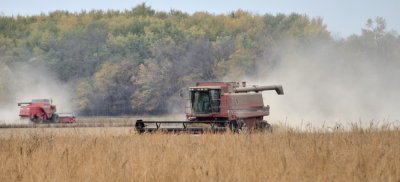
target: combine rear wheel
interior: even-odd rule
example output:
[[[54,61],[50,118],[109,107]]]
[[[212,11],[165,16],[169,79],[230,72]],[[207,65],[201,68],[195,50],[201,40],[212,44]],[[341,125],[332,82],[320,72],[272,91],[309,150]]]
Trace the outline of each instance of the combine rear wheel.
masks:
[[[257,127],[256,129],[261,132],[265,132],[272,133],[273,131],[272,125],[271,125],[266,121],[262,121],[258,123],[256,127]]]

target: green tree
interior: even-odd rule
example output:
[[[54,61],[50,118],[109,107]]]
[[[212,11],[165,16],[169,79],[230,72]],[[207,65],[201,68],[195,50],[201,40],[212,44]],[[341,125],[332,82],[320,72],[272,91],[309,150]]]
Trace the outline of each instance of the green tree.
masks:
[[[118,114],[127,114],[132,112],[130,105],[131,96],[134,91],[133,85],[131,81],[134,75],[133,68],[134,70],[134,64],[132,61],[124,60],[124,61],[113,63],[109,62],[105,62],[101,67],[101,69],[94,74],[94,87],[97,92],[101,97],[103,102],[102,102],[104,113],[113,115]]]

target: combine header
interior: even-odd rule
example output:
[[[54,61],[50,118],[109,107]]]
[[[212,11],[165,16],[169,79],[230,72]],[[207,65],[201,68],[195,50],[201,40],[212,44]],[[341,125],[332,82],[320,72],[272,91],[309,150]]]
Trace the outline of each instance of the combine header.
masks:
[[[20,106],[19,116],[23,119],[26,118],[35,123],[75,123],[75,116],[72,114],[57,114],[56,111],[56,106],[52,104],[52,101],[48,99],[33,99],[32,102],[24,102],[18,103],[18,106]]]
[[[259,92],[269,90],[275,90],[278,95],[284,95],[282,86],[278,85],[268,86],[253,86],[247,87],[244,81],[240,87],[239,82],[200,82],[194,87],[189,87],[189,93],[188,104],[186,108],[186,113],[187,121],[149,121],[137,120],[135,125],[136,129],[139,133],[147,132],[160,131],[176,132],[185,131],[191,133],[202,133],[206,131],[215,132],[225,131],[229,129],[234,132],[238,132],[255,130],[266,131],[272,131],[272,126],[262,118],[269,115],[270,106],[264,106],[262,94]]]

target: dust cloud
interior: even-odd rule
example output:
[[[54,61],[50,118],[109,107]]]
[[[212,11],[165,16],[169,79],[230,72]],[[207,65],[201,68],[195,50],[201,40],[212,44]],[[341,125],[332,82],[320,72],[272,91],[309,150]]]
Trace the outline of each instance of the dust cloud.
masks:
[[[3,99],[4,100],[0,107],[0,123],[5,123],[9,124],[14,123],[26,123],[30,121],[19,120],[19,108],[16,103],[23,102],[31,102],[32,99],[52,99],[54,105],[56,105],[58,113],[67,112],[72,112],[72,107],[70,103],[71,97],[69,87],[59,81],[54,73],[43,65],[18,65],[18,66],[3,68],[7,72],[2,76],[5,76],[7,98]]]
[[[372,56],[359,56],[351,50],[344,50],[333,44],[316,43],[311,46],[301,48],[293,46],[293,42],[284,42],[280,47],[280,51],[273,56],[278,59],[271,61],[271,55],[265,55],[263,59],[257,66],[258,70],[256,76],[249,77],[242,79],[248,81],[248,85],[268,85],[279,84],[283,85],[285,95],[279,96],[274,92],[263,92],[264,103],[270,105],[271,112],[267,119],[273,123],[281,122],[293,126],[303,126],[309,124],[316,126],[331,126],[337,124],[344,124],[359,123],[363,125],[373,122],[400,122],[400,86],[399,82],[400,74],[400,60],[392,60],[376,55]]]

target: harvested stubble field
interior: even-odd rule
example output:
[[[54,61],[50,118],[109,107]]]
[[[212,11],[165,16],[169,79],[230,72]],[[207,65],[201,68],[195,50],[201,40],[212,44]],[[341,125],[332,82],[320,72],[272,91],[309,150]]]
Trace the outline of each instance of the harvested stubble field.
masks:
[[[150,134],[138,135],[126,128],[40,129],[14,129],[0,130],[0,158],[1,162],[0,173],[0,181],[400,181],[400,129],[375,128],[363,129],[354,127],[349,131],[322,132],[314,131],[308,131],[302,132],[290,129],[273,133],[239,134],[226,133],[222,134],[191,135],[185,134],[178,135],[158,134]]]

